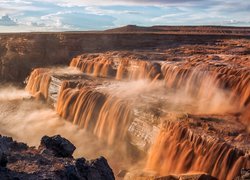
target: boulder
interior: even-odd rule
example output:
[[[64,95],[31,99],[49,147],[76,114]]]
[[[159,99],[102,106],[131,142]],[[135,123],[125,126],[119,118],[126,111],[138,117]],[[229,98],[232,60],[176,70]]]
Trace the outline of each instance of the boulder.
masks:
[[[97,170],[100,175],[101,179],[107,180],[111,180],[115,179],[113,172],[109,165],[107,161],[104,157],[102,157],[102,156],[98,158],[89,162],[89,166],[92,167],[92,168]]]
[[[71,142],[64,138],[59,135],[56,135],[51,137],[47,136],[43,136],[41,140],[41,142],[39,148],[42,152],[46,152],[46,150],[48,150],[52,152],[55,156],[60,157],[68,157],[72,158],[72,155],[76,148]]]
[[[90,167],[89,167],[88,163],[85,158],[81,157],[83,158],[76,159],[75,165],[77,170],[82,177],[87,177],[89,172]]]

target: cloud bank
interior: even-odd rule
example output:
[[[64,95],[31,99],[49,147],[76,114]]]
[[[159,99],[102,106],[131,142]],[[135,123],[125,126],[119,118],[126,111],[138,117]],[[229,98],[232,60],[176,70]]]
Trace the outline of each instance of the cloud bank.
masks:
[[[157,0],[153,1],[147,0],[107,0],[103,1],[95,0],[70,0],[72,1],[64,0],[0,0],[0,32],[7,31],[51,31],[100,30],[131,24],[142,26],[163,25],[219,25],[242,26],[250,26],[250,1],[241,0],[237,1],[231,0]]]

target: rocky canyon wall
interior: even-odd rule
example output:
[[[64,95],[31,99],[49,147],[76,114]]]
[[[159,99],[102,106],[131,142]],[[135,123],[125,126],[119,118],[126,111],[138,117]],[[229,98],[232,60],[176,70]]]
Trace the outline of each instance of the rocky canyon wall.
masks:
[[[112,50],[154,49],[161,48],[165,49],[177,47],[185,45],[214,44],[225,39],[234,38],[250,38],[247,36],[213,35],[179,35],[159,33],[107,33],[102,32],[98,33],[27,33],[5,34],[0,34],[0,81],[11,81],[20,82],[24,81],[27,76],[33,68],[41,67],[45,67],[53,65],[64,65],[68,64],[71,58],[84,52],[100,52]]]

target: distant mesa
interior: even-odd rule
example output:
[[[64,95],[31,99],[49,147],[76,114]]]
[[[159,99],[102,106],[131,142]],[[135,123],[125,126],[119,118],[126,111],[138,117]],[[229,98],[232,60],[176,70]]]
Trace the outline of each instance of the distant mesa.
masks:
[[[150,30],[151,32],[151,28],[149,27],[145,27],[134,25],[128,25],[126,26],[120,27],[112,29],[106,30],[106,32],[137,32],[148,31]]]
[[[126,26],[120,27],[112,29],[107,30],[104,32],[121,33],[135,33],[148,32],[152,33],[152,32],[176,34],[242,34],[247,35],[245,34],[250,34],[250,28],[248,27],[240,27],[220,26],[170,26],[164,25],[145,27],[147,26],[128,25]]]

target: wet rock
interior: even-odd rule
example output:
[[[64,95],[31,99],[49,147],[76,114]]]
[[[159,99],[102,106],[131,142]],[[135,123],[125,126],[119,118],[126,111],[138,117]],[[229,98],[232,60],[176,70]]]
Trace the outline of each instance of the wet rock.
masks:
[[[91,161],[89,165],[97,170],[101,177],[101,179],[112,180],[110,179],[115,179],[114,176],[112,169],[109,166],[107,160],[103,157],[102,156],[100,157],[95,160]]]
[[[240,134],[234,139],[238,141],[243,141],[244,140],[246,135],[242,134]]]
[[[78,158],[80,159],[77,159],[75,165],[79,174],[83,177],[87,177],[89,172],[90,167],[89,166],[87,163],[86,159],[82,158]]]
[[[0,134],[0,147],[3,152],[4,150],[4,153],[8,154],[10,150],[27,150],[28,147],[27,144],[23,143],[19,143],[15,141],[12,141],[14,140],[10,137],[2,136]]]
[[[204,129],[207,131],[215,131],[215,128],[210,124],[204,124]]]
[[[216,180],[218,179],[210,175],[206,174],[187,174],[185,175],[180,175],[179,180]]]
[[[0,167],[6,167],[8,161],[7,160],[7,156],[0,148]]]
[[[65,167],[66,172],[66,176],[68,180],[76,180],[80,179],[80,178],[74,165],[70,165]]]
[[[158,63],[153,63],[151,68],[149,76],[151,77],[149,78],[153,78],[152,79],[156,77],[157,75],[161,75],[162,71],[161,73],[161,65]]]
[[[235,131],[233,132],[228,132],[228,136],[238,136],[239,134],[240,133]]]
[[[0,167],[6,167],[7,163],[7,155],[6,155],[8,152],[8,148],[6,138],[2,137],[1,136],[0,143]]]
[[[95,180],[96,179],[111,180],[115,179],[114,176],[112,169],[109,166],[106,159],[103,157],[98,158],[98,159],[90,161],[86,161],[84,158],[80,158],[76,160],[75,166],[77,170],[78,175],[80,175],[80,177],[84,177],[87,179]]]
[[[41,142],[39,149],[44,150],[42,151],[46,153],[46,150],[52,151],[53,152],[55,156],[60,157],[72,157],[72,155],[74,151],[76,148],[71,142],[64,138],[59,135],[54,136],[50,137],[46,136],[42,137]]]
[[[240,179],[245,179],[243,180],[247,179],[250,179],[250,169],[241,169],[241,175]]]
[[[10,151],[16,150],[23,151],[21,150],[26,150],[28,146],[26,144],[22,143],[18,143],[15,141],[10,137],[2,136],[0,134],[0,166],[2,167],[6,167],[6,166],[8,162],[8,157],[10,153]]]
[[[217,61],[221,59],[219,56],[214,55],[213,57],[212,55],[212,60]]]
[[[216,180],[218,179],[214,177],[206,174],[202,174],[198,179],[199,180]]]
[[[216,180],[218,179],[210,175],[202,173],[192,173],[176,175],[171,174],[164,176],[158,176],[157,174],[153,174],[155,173],[148,171],[150,172],[128,172],[125,177],[124,179],[129,180],[146,180],[144,179],[151,180]]]

